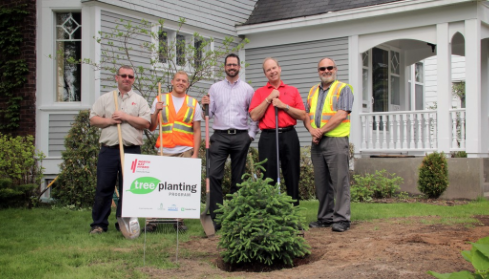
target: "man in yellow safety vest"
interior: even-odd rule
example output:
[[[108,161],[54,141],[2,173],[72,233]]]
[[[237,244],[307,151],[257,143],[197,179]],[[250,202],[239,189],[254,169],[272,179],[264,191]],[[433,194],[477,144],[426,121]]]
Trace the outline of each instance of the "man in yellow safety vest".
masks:
[[[321,83],[312,87],[308,95],[306,106],[307,115],[304,119],[304,125],[312,136],[311,157],[314,167],[316,194],[319,201],[318,220],[309,224],[310,228],[332,227],[332,231],[343,232],[350,228],[350,193],[349,170],[349,150],[350,116],[354,99],[351,85],[336,80],[337,68],[335,61],[330,58],[322,58],[318,64],[318,71]]]

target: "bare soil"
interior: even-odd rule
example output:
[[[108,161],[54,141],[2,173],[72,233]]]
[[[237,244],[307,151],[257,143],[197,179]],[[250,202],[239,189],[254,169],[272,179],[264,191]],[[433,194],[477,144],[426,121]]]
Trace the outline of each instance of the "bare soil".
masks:
[[[427,274],[428,270],[444,273],[465,270],[473,271],[472,265],[464,260],[459,252],[472,249],[470,243],[489,235],[489,215],[475,216],[480,223],[449,225],[434,224],[439,216],[423,217],[398,218],[365,222],[352,222],[351,229],[343,233],[332,232],[330,228],[309,229],[304,236],[311,247],[311,255],[304,259],[297,259],[295,267],[265,272],[242,271],[248,267],[237,267],[235,272],[225,271],[232,269],[222,261],[217,248],[219,237],[207,238],[195,238],[188,242],[180,244],[180,249],[188,249],[188,256],[179,258],[179,268],[166,270],[147,267],[141,271],[155,278],[282,278],[434,278]],[[447,206],[464,203],[464,201],[430,201],[438,204]],[[254,270],[261,270],[256,265]]]

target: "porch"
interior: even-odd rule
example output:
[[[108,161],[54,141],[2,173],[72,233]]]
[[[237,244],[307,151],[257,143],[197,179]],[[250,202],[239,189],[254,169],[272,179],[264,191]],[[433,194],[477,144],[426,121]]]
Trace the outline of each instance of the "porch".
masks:
[[[462,151],[466,151],[466,113],[464,108],[461,109],[450,109],[448,115],[450,129],[441,132],[438,128],[438,112],[434,110],[410,111],[381,112],[367,113],[360,113],[361,131],[361,144],[355,148],[362,154],[377,153],[386,153],[405,154],[422,156],[427,153],[439,150],[437,138],[439,133],[443,133],[445,138],[450,138],[450,152]]]

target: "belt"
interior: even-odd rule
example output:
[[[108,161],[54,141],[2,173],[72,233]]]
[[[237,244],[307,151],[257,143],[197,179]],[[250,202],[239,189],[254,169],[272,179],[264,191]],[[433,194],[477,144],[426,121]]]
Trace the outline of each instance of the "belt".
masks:
[[[281,133],[295,129],[294,128],[294,126],[287,126],[289,127],[279,128],[278,127],[278,132]],[[269,133],[275,133],[276,131],[276,129],[265,129],[263,130],[262,131],[262,132]]]
[[[233,129],[229,129],[227,130],[214,130],[215,133],[223,133],[227,134],[232,135],[240,133],[248,132],[248,130],[241,130]]]
[[[106,147],[112,149],[119,149],[119,144],[111,146],[104,144],[102,144],[102,147]],[[136,145],[130,145],[128,146],[124,145],[124,148],[128,148],[138,146]]]

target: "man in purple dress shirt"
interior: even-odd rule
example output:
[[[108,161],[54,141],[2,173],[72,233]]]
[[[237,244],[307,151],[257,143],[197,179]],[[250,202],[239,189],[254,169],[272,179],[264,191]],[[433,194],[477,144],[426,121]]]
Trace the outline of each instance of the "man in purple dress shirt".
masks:
[[[213,125],[214,133],[210,139],[209,158],[210,156],[210,172],[208,175],[210,179],[210,209],[212,220],[216,218],[215,210],[218,209],[217,204],[223,204],[222,181],[224,174],[224,167],[228,156],[231,156],[231,166],[232,176],[230,192],[233,193],[238,190],[236,185],[242,182],[242,176],[244,173],[248,149],[255,136],[258,131],[258,123],[251,120],[248,113],[249,106],[255,90],[247,83],[239,79],[240,63],[240,57],[232,53],[225,57],[225,68],[226,78],[223,80],[212,85],[209,90],[208,95],[202,98],[202,105],[209,104],[209,117],[214,119]]]

